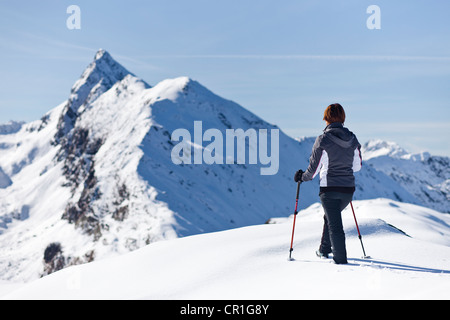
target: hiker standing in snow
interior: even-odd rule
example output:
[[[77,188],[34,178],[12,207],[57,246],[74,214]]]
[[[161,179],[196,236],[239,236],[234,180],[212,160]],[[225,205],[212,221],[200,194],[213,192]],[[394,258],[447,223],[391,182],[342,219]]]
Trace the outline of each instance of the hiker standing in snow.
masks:
[[[340,104],[336,103],[328,106],[325,111],[323,120],[327,123],[323,134],[316,139],[312,152],[309,165],[306,171],[298,170],[295,174],[294,178],[295,182],[303,182],[312,180],[320,171],[320,191],[319,195],[325,212],[323,232],[320,247],[315,253],[320,257],[327,257],[332,251],[334,262],[338,264],[347,264],[347,257],[345,241],[345,235],[342,222],[341,211],[351,202],[355,188],[355,179],[353,173],[361,169],[362,161],[360,148],[362,147],[353,133],[343,126],[345,119],[345,112],[343,108]]]

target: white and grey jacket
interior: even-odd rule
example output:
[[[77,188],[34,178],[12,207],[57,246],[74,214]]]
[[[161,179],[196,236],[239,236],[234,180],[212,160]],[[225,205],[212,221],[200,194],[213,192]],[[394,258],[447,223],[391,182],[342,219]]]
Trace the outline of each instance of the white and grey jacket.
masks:
[[[359,171],[362,165],[361,146],[356,137],[351,131],[344,127],[342,123],[336,122],[329,125],[324,129],[324,133],[317,138],[313,147],[309,165],[306,171],[302,176],[302,181],[307,181],[312,180],[320,171],[320,186],[321,192],[329,190],[332,191],[341,191],[338,189],[347,189],[352,188],[354,192],[355,180],[353,173]]]

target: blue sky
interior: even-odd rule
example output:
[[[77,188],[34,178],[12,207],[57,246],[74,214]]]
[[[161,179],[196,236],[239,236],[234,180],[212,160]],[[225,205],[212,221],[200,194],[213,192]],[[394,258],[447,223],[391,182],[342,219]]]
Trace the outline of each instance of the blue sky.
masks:
[[[448,20],[450,1],[356,0],[286,0],[282,1],[250,0],[213,1],[209,0],[121,1],[84,1],[72,0],[12,1],[0,0],[0,123],[12,120],[34,121],[67,98],[72,86],[99,48],[107,49],[113,57],[132,72],[152,85],[167,78],[189,76],[222,97],[235,101],[293,137],[319,135],[323,127],[322,114],[326,106],[335,102],[341,103],[347,111],[347,126],[364,142],[372,138],[395,141],[411,152],[428,151],[433,154],[450,156],[450,24]],[[81,30],[69,30],[66,26],[67,6],[77,4],[81,10]],[[366,25],[368,5],[379,5],[381,12],[381,30],[369,30]]]

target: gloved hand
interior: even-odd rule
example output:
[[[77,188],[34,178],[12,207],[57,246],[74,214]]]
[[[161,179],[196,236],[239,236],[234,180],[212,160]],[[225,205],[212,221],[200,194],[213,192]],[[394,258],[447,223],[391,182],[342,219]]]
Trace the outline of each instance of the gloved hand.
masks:
[[[304,172],[303,170],[299,170],[295,173],[294,177],[294,181],[296,182],[300,182],[301,184],[302,180],[302,175]]]

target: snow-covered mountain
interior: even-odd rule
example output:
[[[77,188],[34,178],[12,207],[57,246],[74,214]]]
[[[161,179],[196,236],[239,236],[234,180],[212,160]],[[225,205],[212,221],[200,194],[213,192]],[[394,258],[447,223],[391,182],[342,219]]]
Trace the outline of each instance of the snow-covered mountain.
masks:
[[[377,140],[371,140],[364,144],[362,150],[363,158],[364,162],[379,171],[383,172],[416,198],[417,203],[434,209],[443,212],[450,213],[450,158],[441,156],[433,156],[426,152],[415,154],[409,153],[393,142],[389,142]]]
[[[320,242],[323,219],[322,207],[317,203],[298,213],[293,255],[294,261],[288,261],[292,217],[272,219],[275,224],[265,224],[159,242],[127,254],[65,269],[27,284],[11,284],[0,288],[0,299],[171,299],[235,300],[306,299],[391,299],[448,300],[450,296],[450,270],[448,262],[450,258],[450,216],[419,206],[383,199],[354,201],[366,252],[372,259],[361,259],[362,251],[350,208],[343,211],[343,222],[347,239],[348,265],[335,265],[328,259],[318,259],[314,253]],[[178,309],[173,311],[174,315],[180,313]]]
[[[24,123],[24,122],[11,121],[5,124],[0,124],[0,135],[3,135],[15,133],[19,131]]]
[[[187,77],[165,80],[152,87],[117,63],[105,50],[99,50],[90,64],[73,86],[68,99],[36,121],[26,124],[0,135],[0,163],[4,185],[0,190],[0,279],[30,280],[67,266],[88,262],[131,251],[157,241],[263,223],[273,216],[287,216],[292,213],[296,187],[292,179],[294,171],[307,166],[314,138],[307,138],[297,141],[279,131],[279,169],[276,175],[260,175],[261,164],[174,164],[170,155],[174,146],[171,136],[175,129],[185,128],[195,137],[194,121],[202,121],[203,131],[214,128],[226,136],[226,129],[278,129],[235,103],[217,96],[199,83]],[[423,204],[422,200],[389,172],[383,172],[373,161],[373,165],[365,165],[357,175],[358,186],[355,195],[357,200],[383,197],[409,203]],[[300,208],[305,208],[318,201],[318,181],[301,185]],[[192,143],[189,150],[204,150],[206,146]],[[442,206],[448,209],[448,199],[443,198]]]

